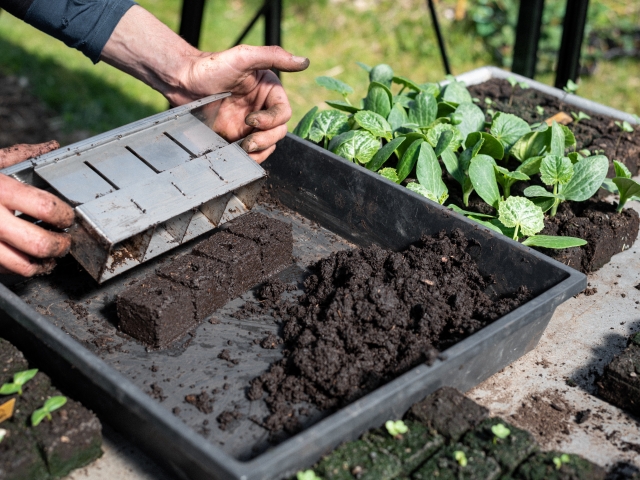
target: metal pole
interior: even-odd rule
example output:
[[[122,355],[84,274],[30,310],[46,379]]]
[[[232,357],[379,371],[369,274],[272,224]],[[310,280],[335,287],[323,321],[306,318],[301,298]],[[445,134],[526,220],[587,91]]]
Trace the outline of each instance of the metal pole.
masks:
[[[544,5],[544,0],[521,0],[520,5],[513,56],[512,71],[516,73],[530,78],[534,78],[536,71],[537,55]]]
[[[243,31],[238,37],[233,46],[237,46],[241,43],[252,28],[259,19],[265,12],[267,8],[267,3],[265,2],[252,19],[247,26]]]
[[[265,35],[264,44],[267,46],[273,45],[282,46],[281,32],[282,12],[282,0],[265,0]]]
[[[588,9],[588,0],[567,0],[565,16],[563,23],[563,35],[558,57],[555,86],[560,89],[565,86],[569,79],[576,81],[579,75],[581,48],[583,41]]]
[[[441,55],[446,75],[451,75],[451,71],[446,51],[444,41],[442,36],[433,0],[427,0],[427,2],[436,34]]]
[[[188,43],[197,48],[199,44],[202,23],[205,4],[205,0],[183,0],[180,26],[179,31],[179,35],[183,37]]]

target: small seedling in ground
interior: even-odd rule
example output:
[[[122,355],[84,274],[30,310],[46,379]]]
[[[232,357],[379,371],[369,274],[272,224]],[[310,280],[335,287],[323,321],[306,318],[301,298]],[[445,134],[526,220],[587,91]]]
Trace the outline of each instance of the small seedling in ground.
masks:
[[[628,200],[640,200],[640,184],[637,182],[631,179],[631,173],[624,164],[616,160],[613,161],[616,175],[613,179],[606,179],[602,185],[602,187],[615,194],[619,194],[619,198],[617,212],[621,212],[624,206]]]
[[[543,107],[539,105],[537,106],[536,107],[536,112],[539,114],[537,115],[543,116],[545,113],[545,111]]]
[[[51,413],[65,405],[67,401],[67,398],[63,396],[54,396],[46,400],[44,404],[41,408],[34,411],[31,416],[31,422],[34,427],[40,424],[45,418],[50,421],[52,420]]]
[[[0,429],[0,443],[2,442],[5,437],[7,433],[7,430],[3,429]]]
[[[301,471],[297,472],[296,477],[297,480],[321,480],[321,478],[317,476],[313,470],[307,470],[305,471]]]
[[[454,458],[458,463],[461,467],[466,467],[468,463],[467,457],[463,451],[454,451]]]
[[[385,427],[390,435],[394,437],[404,434],[408,432],[408,428],[405,423],[401,420],[394,421],[390,420],[385,423]]]
[[[513,95],[514,95],[516,86],[518,86],[522,89],[524,90],[529,88],[529,85],[525,82],[518,82],[515,77],[511,76],[510,75],[507,79],[512,88],[512,90],[508,104],[510,106],[512,105]]]
[[[35,376],[38,371],[37,369],[31,369],[14,374],[12,383],[7,383],[3,384],[0,388],[0,395],[8,395],[16,393],[22,396],[22,387],[30,380]]]
[[[507,438],[510,434],[510,430],[501,423],[494,425],[491,428],[492,433],[494,434],[493,443],[497,444],[498,440],[503,440]]]
[[[570,463],[570,456],[567,454],[563,454],[559,457],[553,457],[553,462],[557,470],[561,469],[562,465],[565,464]]]
[[[566,85],[563,89],[564,91],[570,94],[575,94],[579,88],[578,84],[573,81],[574,80],[569,79]]]
[[[624,132],[628,133],[632,133],[634,130],[630,123],[626,121],[621,122],[619,121],[615,121],[614,124],[619,128],[620,132],[617,139],[615,147],[614,154],[617,153],[617,149],[619,145],[622,135]]]
[[[571,115],[574,119],[575,123],[577,124],[582,120],[587,120],[592,118],[587,114],[581,111],[577,113],[572,111]]]

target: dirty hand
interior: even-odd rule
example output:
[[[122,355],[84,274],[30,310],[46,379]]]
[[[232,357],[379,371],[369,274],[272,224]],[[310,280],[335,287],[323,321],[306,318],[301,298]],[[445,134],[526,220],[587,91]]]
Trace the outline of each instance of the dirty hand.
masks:
[[[26,277],[50,272],[56,264],[52,257],[66,256],[70,247],[70,238],[68,234],[51,232],[15,216],[16,210],[59,228],[69,227],[74,221],[74,210],[54,195],[18,181],[5,175],[0,175],[0,273],[15,273]],[[58,142],[53,141],[36,145],[17,145],[0,150],[0,169],[13,165],[27,159],[46,153],[59,147]]]
[[[243,45],[218,53],[202,52],[191,46],[142,7],[134,6],[122,18],[102,51],[101,59],[143,81],[162,93],[175,107],[212,94],[228,91],[233,95],[223,100],[213,128],[232,143],[246,136],[242,146],[254,160],[261,162],[273,152],[276,142],[286,135],[286,123],[291,116],[291,109],[282,85],[270,68],[288,72],[302,71],[308,67],[309,59],[295,56],[278,47],[254,47]]]

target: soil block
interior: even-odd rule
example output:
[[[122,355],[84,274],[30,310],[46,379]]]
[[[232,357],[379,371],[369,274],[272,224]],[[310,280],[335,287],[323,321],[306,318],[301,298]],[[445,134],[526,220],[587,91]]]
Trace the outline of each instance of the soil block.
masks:
[[[0,444],[0,478],[4,480],[39,480],[49,478],[48,470],[43,457],[41,455],[36,442],[30,430],[25,427],[20,426],[12,422],[4,421],[0,426],[8,432]]]
[[[349,480],[356,479],[379,480],[396,478],[402,473],[402,467],[400,461],[396,456],[388,455],[382,452],[378,452],[369,442],[362,440],[357,440],[342,445],[329,455],[319,462],[316,471],[320,477],[326,480]]]
[[[437,431],[448,439],[456,441],[466,432],[480,424],[488,415],[488,410],[465,396],[456,389],[444,386],[420,402],[413,405],[406,415],[408,419],[415,420]]]
[[[488,456],[481,450],[476,450],[462,444],[458,443],[444,448],[437,454],[429,460],[410,477],[415,480],[431,480],[435,478],[442,480],[459,480],[463,479],[467,480],[493,480],[499,478],[501,474],[501,470],[496,460]],[[467,465],[461,466],[455,458],[455,452],[461,451],[465,454],[467,461]]]
[[[13,377],[13,374],[18,372],[28,370],[28,363],[21,352],[9,342],[1,338],[0,339],[0,384],[12,381]]]
[[[606,476],[605,470],[599,466],[592,463],[578,455],[569,454],[569,462],[563,463],[559,470],[553,460],[555,458],[560,458],[563,454],[560,452],[540,452],[532,456],[518,468],[515,477],[520,479],[527,480],[604,480]]]
[[[496,111],[515,114],[531,124],[543,121],[562,111],[569,114],[578,107],[565,104],[562,100],[545,94],[534,89],[524,89],[517,87],[513,87],[505,80],[495,78],[480,84],[469,86],[469,90],[472,96],[480,99],[478,106],[485,110],[491,108]],[[633,133],[622,132],[619,127],[615,125],[613,118],[591,112],[585,111],[591,118],[567,124],[568,128],[573,132],[577,142],[577,150],[589,149],[592,153],[597,150],[603,151],[609,159],[617,159],[623,162],[634,176],[638,173],[638,163],[640,159],[640,137],[637,127]],[[612,161],[607,177],[612,177],[614,173]],[[494,102],[489,106],[483,100],[487,97],[491,98]],[[545,110],[541,113],[537,111],[538,105]]]
[[[474,429],[468,432],[463,438],[462,443],[475,450],[482,450],[497,461],[501,467],[504,474],[508,474],[514,471],[518,466],[522,462],[538,449],[538,447],[532,434],[524,430],[517,428],[510,424],[499,418],[490,418],[485,420]],[[510,434],[504,439],[496,439],[494,442],[495,436],[491,430],[492,426],[502,424],[510,430]]]
[[[48,376],[39,371],[35,376],[24,385],[22,395],[15,394],[10,396],[4,396],[0,397],[0,403],[14,397],[16,401],[12,421],[25,427],[31,424],[30,419],[31,413],[42,406],[45,400],[50,396],[51,386],[51,382]]]
[[[604,372],[598,383],[598,395],[602,398],[610,403],[628,411],[633,414],[640,417],[640,346],[632,342],[621,354],[614,358],[612,362],[604,368]]]
[[[102,455],[101,446],[101,424],[95,415],[75,401],[68,399],[66,404],[60,409],[52,412],[52,421],[46,419],[32,429],[39,448],[45,458],[51,477],[61,477],[67,475],[73,470],[86,465]],[[61,394],[53,391],[50,396]]]
[[[121,294],[118,298],[117,305],[118,315],[120,319],[120,329],[133,337],[154,348],[164,348],[196,326],[195,313],[190,289],[174,282],[154,275],[146,278]]]
[[[405,475],[409,475],[418,467],[434,454],[444,443],[444,438],[434,431],[417,422],[407,421],[405,423],[408,428],[408,432],[397,437],[392,437],[384,427],[369,431],[362,438],[373,446],[379,454],[396,457],[399,461],[401,465],[401,474]]]
[[[559,250],[539,248],[545,254],[567,265],[586,273],[594,272],[609,262],[612,256],[631,247],[637,237],[640,221],[638,213],[632,209],[625,209],[620,213],[616,213],[616,207],[606,202],[592,200],[585,202],[565,202],[561,204],[555,217],[546,217],[545,222],[545,227],[541,234],[580,237],[588,242],[585,246]]]

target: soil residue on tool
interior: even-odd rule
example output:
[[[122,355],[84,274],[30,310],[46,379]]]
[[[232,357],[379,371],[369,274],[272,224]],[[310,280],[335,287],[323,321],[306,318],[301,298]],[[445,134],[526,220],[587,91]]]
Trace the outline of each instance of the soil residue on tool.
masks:
[[[450,235],[425,236],[418,243],[401,252],[394,252],[374,246],[335,253],[315,264],[315,273],[305,280],[305,292],[297,301],[281,307],[285,358],[271,366],[270,370],[252,381],[248,394],[249,399],[258,400],[267,392],[266,403],[271,413],[262,424],[271,431],[296,431],[299,427],[296,405],[307,401],[322,410],[343,406],[362,396],[422,362],[432,363],[440,350],[452,345],[509,312],[529,299],[531,295],[524,287],[514,288],[514,293],[501,299],[491,299],[484,291],[494,280],[481,275],[466,248],[471,242],[458,229]]]
[[[522,118],[530,124],[542,122],[560,112],[569,114],[573,111],[577,113],[582,109],[566,104],[559,99],[545,94],[534,89],[522,89],[518,87],[514,88],[505,80],[495,78],[486,82],[468,87],[470,93],[481,100],[478,105],[486,111],[489,107],[483,100],[488,96],[493,102],[490,107],[496,111],[514,114]],[[640,159],[640,136],[637,131],[630,133],[624,132],[614,123],[614,119],[588,111],[582,110],[592,118],[584,119],[577,123],[573,122],[566,125],[574,133],[577,143],[577,150],[589,149],[592,153],[597,150],[602,151],[610,159],[616,159],[622,161],[634,176],[638,173],[638,163]],[[612,177],[614,173],[612,162],[607,177]],[[543,112],[536,111],[538,106],[543,107]]]

